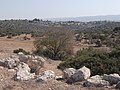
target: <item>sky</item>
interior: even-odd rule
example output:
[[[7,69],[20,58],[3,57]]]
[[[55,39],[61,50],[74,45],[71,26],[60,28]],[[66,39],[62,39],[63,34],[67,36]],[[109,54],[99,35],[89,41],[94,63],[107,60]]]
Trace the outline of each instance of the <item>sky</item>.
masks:
[[[0,19],[30,19],[37,18],[41,19],[46,18],[50,18],[73,17],[90,16],[107,15],[120,15],[120,0],[0,0]]]

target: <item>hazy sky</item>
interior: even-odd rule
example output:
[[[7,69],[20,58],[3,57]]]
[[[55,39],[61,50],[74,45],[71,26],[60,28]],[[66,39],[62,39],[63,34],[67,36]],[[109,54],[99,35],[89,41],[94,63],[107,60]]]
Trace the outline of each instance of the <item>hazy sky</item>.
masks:
[[[18,18],[22,19],[23,18],[31,19],[36,17],[37,18],[48,18],[65,17],[71,17],[88,16],[105,15],[116,15],[120,14],[120,0],[0,0],[0,19],[5,19]]]

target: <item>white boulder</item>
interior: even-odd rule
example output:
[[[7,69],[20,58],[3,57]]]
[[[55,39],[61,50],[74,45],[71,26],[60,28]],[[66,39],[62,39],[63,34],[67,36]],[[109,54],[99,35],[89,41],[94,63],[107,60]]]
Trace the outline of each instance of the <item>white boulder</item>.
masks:
[[[88,79],[90,77],[91,73],[90,74],[90,69],[84,66],[83,67],[77,70],[72,76],[72,78],[73,82],[82,81]]]
[[[36,79],[36,82],[47,82],[47,80],[54,79],[55,77],[55,73],[53,71],[49,70],[46,71],[42,74]]]
[[[21,62],[18,66],[17,68],[15,80],[23,80],[21,81],[25,80],[29,80],[35,77],[33,76],[36,74],[31,74],[30,71],[30,69],[28,65],[23,62]]]
[[[21,52],[18,53],[19,59],[21,62],[25,62],[26,63],[28,59],[28,57]]]
[[[44,67],[45,59],[43,57],[32,55],[25,55],[21,52],[18,53],[20,61],[25,63],[28,64],[29,68],[30,67],[32,73],[36,73],[34,74],[39,75],[39,69],[40,71],[41,67]]]
[[[76,69],[72,68],[68,68],[63,71],[64,75],[64,77],[63,75],[64,79],[70,79],[72,75],[76,72]]]
[[[108,86],[110,85],[108,81],[103,80],[101,76],[97,75],[96,76],[92,76],[91,78],[86,80],[83,85],[86,87],[90,87],[95,86],[97,87]]]
[[[10,69],[14,69],[16,66],[17,68],[17,66],[20,62],[18,58],[14,58],[8,57],[10,58],[6,58],[4,63],[5,67],[9,68]]]
[[[103,79],[107,81],[111,84],[114,85],[112,84],[117,84],[120,80],[120,76],[119,75],[115,73],[116,74],[111,74],[109,75],[105,74],[103,75]]]
[[[63,80],[63,76],[56,76],[55,79],[58,80]]]

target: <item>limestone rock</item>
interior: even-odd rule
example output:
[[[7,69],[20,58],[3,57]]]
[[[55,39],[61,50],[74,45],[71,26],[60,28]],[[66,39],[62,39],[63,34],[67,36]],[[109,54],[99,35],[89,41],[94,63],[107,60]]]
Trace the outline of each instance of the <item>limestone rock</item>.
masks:
[[[10,69],[14,69],[16,66],[17,68],[17,66],[20,62],[18,58],[14,58],[8,57],[10,58],[6,58],[4,63],[5,67],[9,68]]]
[[[63,76],[56,76],[55,79],[58,80],[63,80]]]
[[[32,73],[36,73],[34,74],[39,75],[39,70],[42,69],[40,68],[44,66],[45,60],[45,59],[39,56],[31,55],[24,55],[24,54],[20,52],[21,53],[18,53],[20,61],[25,63],[28,64],[29,68],[30,67]]]
[[[101,76],[97,75],[96,76],[92,76],[91,78],[86,80],[83,85],[86,87],[90,87],[95,86],[97,87],[108,86],[110,85],[108,81],[103,80]]]
[[[28,65],[23,62],[21,62],[18,66],[17,68],[15,80],[23,80],[21,81],[25,80],[29,80],[33,78],[34,78],[34,74],[32,74],[30,73],[30,69]]]
[[[111,75],[104,74],[103,79],[109,82],[111,85],[116,84],[120,81],[120,76],[117,74],[109,74]]]
[[[46,71],[42,74],[36,79],[36,82],[47,82],[47,80],[54,79],[55,77],[55,73],[53,71],[49,70]]]
[[[44,58],[36,56],[34,57],[33,57],[26,62],[29,66],[31,68],[31,72],[37,74],[35,75],[39,75],[39,70],[43,67],[44,67],[45,60],[44,59]]]
[[[28,57],[21,52],[18,53],[19,59],[20,61],[26,63],[28,59]]]
[[[70,79],[72,75],[76,72],[76,69],[72,68],[68,68],[63,71],[64,75],[64,79]]]
[[[91,73],[90,74],[90,69],[84,66],[84,67],[81,68],[76,71],[72,76],[73,82],[81,81],[85,80],[90,77]]]

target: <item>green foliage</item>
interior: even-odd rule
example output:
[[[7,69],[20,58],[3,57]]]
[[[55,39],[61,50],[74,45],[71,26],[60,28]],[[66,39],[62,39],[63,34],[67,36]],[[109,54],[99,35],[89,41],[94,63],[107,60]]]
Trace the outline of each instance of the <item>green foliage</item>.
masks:
[[[35,54],[42,55],[50,58],[53,59],[57,60],[60,59],[60,60],[64,58],[67,54],[71,54],[72,52],[72,42],[71,44],[72,36],[73,36],[71,31],[69,30],[51,30],[53,31],[49,31],[45,32],[44,38],[36,40],[34,43],[34,45],[36,49]]]
[[[30,53],[28,52],[23,49],[20,48],[13,51],[13,53],[19,54],[17,53],[21,52],[26,55]]]
[[[86,66],[86,67],[90,68],[92,75],[98,75],[96,74],[100,75],[105,74],[116,73],[120,74],[120,62],[118,58],[118,55],[120,55],[120,52],[114,53],[115,52],[107,53],[105,52],[92,49],[83,49],[85,50],[80,51],[82,50],[78,51],[78,52],[76,56],[72,58],[70,58],[63,62],[58,66],[58,68],[63,69],[68,68],[72,68],[70,67],[78,69],[82,67],[82,66]]]

